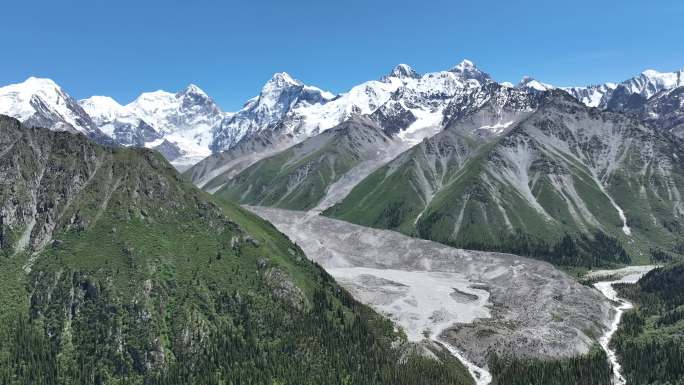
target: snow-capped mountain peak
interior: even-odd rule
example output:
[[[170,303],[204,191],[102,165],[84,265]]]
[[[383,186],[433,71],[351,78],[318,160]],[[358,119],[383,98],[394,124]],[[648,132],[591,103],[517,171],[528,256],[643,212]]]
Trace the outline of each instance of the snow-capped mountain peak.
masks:
[[[31,100],[35,97],[39,97],[47,101],[57,102],[57,104],[62,104],[61,101],[64,97],[59,87],[55,82],[50,79],[44,78],[30,77],[23,82],[13,84],[0,88],[0,113],[12,116],[22,121],[27,119],[35,113],[35,109],[31,104]]]
[[[50,79],[45,78],[29,77],[24,82],[13,84],[0,88],[3,96],[15,98],[14,99],[19,102],[27,102],[32,96],[37,95],[53,100],[62,96],[60,87],[55,82]]]
[[[84,109],[97,125],[100,125],[104,122],[108,122],[113,120],[120,115],[124,107],[111,97],[95,95],[79,101],[80,106]]]
[[[448,70],[448,71],[456,74],[462,78],[468,80],[468,79],[477,80],[480,84],[484,84],[491,81],[491,77],[486,73],[482,71],[470,60],[464,59],[460,63]]]
[[[176,94],[161,90],[155,91],[142,93],[131,103],[126,106],[137,108],[143,110],[153,110],[157,109],[161,106],[170,104],[175,98]]]
[[[553,86],[545,83],[540,82],[533,78],[529,76],[524,76],[521,80],[517,85],[516,88],[524,88],[536,91],[546,91],[554,88]]]
[[[450,71],[455,72],[463,72],[467,70],[471,70],[477,68],[473,62],[467,59],[463,59],[460,63],[453,67]]]
[[[264,91],[269,92],[275,89],[280,89],[290,87],[298,87],[303,85],[303,83],[295,79],[286,72],[277,72],[267,81],[262,89],[262,94]]]
[[[24,91],[31,92],[38,92],[50,89],[62,90],[52,79],[47,78],[43,78],[31,76],[21,83],[16,84],[16,86],[23,86],[21,87]]]
[[[179,94],[186,95],[198,95],[209,98],[208,97],[208,96],[205,91],[204,91],[199,87],[197,85],[190,83],[186,88],[179,92]]]
[[[119,144],[129,146],[142,146],[156,148],[163,144],[163,152],[176,166],[190,165],[211,154],[209,148],[212,138],[213,129],[227,116],[201,88],[194,84],[190,84],[179,92],[173,93],[162,90],[143,93],[130,103],[123,106],[110,97],[94,96],[79,102],[102,130]]]
[[[400,79],[411,78],[416,79],[420,77],[420,76],[413,68],[406,64],[399,64],[394,67],[390,73],[385,77],[389,78],[391,77]]]
[[[181,114],[200,115],[221,115],[222,113],[211,97],[199,87],[193,84],[189,84],[186,88],[175,95],[177,100],[178,105],[177,108]]]
[[[638,76],[621,83],[621,86],[625,87],[629,93],[638,94],[646,98],[648,98],[663,90],[673,89],[684,85],[684,69],[674,72],[661,72],[650,69],[644,71]]]
[[[77,102],[52,80],[47,78],[30,77],[23,82],[0,87],[0,113],[17,118],[29,126],[41,126],[56,130],[63,130],[80,132],[101,139],[101,134],[87,113],[79,106]]]
[[[295,79],[286,72],[277,72],[263,86],[258,96],[249,100],[240,111],[224,119],[216,131],[211,147],[213,151],[219,151],[229,149],[245,137],[265,130],[280,122],[294,110],[298,108],[306,108],[324,104],[333,99],[334,95],[316,87],[304,85],[301,81]]]

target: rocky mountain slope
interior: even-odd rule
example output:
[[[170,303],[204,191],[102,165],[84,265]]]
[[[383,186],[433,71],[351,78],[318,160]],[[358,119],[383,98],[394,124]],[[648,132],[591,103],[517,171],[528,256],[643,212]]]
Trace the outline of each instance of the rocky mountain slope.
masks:
[[[673,72],[660,72],[653,70],[647,70],[636,76],[619,83],[606,83],[581,87],[557,87],[526,77],[515,87],[533,92],[540,92],[557,88],[566,91],[578,100],[589,107],[595,107],[605,110],[634,114],[643,121],[656,127],[673,132],[678,135],[683,135],[681,125],[684,118],[684,105],[679,97],[684,86],[684,69]]]
[[[585,87],[565,87],[561,88],[589,107],[595,107],[605,110],[633,114],[646,123],[663,130],[669,131],[679,136],[684,136],[682,125],[684,121],[684,103],[680,96],[684,91],[684,69],[673,72],[660,72],[653,70],[647,70],[636,76],[618,84],[610,83]]]
[[[252,136],[248,133],[277,128],[281,133],[296,136],[296,142],[339,124],[353,115],[370,115],[389,133],[395,133],[402,137],[410,137],[413,132],[428,126],[444,127],[449,113],[444,109],[450,104],[452,109],[467,108],[467,97],[477,90],[492,86],[495,82],[489,75],[478,68],[471,61],[465,60],[449,70],[420,75],[408,65],[400,64],[378,81],[369,81],[354,87],[348,92],[331,99],[323,97],[304,98],[305,102],[299,101],[299,90],[308,88],[285,74],[277,74],[264,88],[260,96],[248,102],[239,119],[232,125],[223,124],[217,136],[228,138],[223,145],[216,147],[215,151],[225,150],[230,153],[231,148],[241,141],[250,141]],[[583,87],[561,87],[587,106],[615,110],[623,95],[636,95],[640,98],[649,99],[659,92],[672,89],[681,85],[682,71],[666,73],[649,70],[620,84],[608,83]],[[533,94],[557,88],[526,76],[515,88]],[[257,101],[263,99],[272,104],[269,100],[277,100],[280,94],[291,95],[263,121],[260,114],[249,112],[264,110]],[[251,129],[236,129],[235,124],[248,125]],[[216,165],[216,158],[207,162]],[[222,153],[221,157],[235,158]],[[418,135],[417,142],[425,135]],[[501,82],[500,86],[511,87]],[[232,170],[234,174],[241,170]],[[200,167],[206,169],[206,164]]]
[[[380,79],[362,83],[339,95],[335,95],[304,83],[283,72],[275,74],[262,88],[257,96],[247,101],[242,109],[235,113],[223,112],[209,96],[197,86],[191,85],[176,93],[161,91],[143,93],[131,103],[122,105],[108,96],[94,96],[77,102],[49,79],[28,78],[25,82],[0,88],[0,112],[17,118],[29,126],[43,126],[53,129],[81,132],[101,143],[157,149],[180,170],[185,170],[206,158],[205,162],[189,173],[194,183],[200,185],[209,184],[211,176],[220,178],[210,184],[220,185],[253,163],[333,127],[356,115],[368,115],[389,134],[414,144],[442,129],[455,109],[469,107],[457,104],[478,90],[497,85],[535,94],[556,88],[527,76],[514,87],[509,83],[498,83],[467,59],[447,71],[420,74],[407,65],[401,64]],[[588,106],[635,114],[648,123],[679,134],[682,130],[679,122],[684,114],[676,89],[683,86],[682,71],[665,73],[649,70],[620,84],[610,83],[580,87],[560,87]]]
[[[376,124],[371,119],[362,117],[353,117],[343,123],[277,154],[257,162],[238,174],[218,189],[215,194],[239,203],[263,205],[304,210],[313,208],[324,198],[330,186],[362,163],[376,158],[391,159],[391,150],[398,145]],[[204,187],[211,188],[212,184]]]
[[[327,211],[327,215],[365,225],[393,229],[465,248],[505,250],[530,255],[545,256],[559,263],[592,265],[598,257],[625,261],[627,254],[635,258],[647,258],[651,247],[676,248],[684,230],[679,225],[684,214],[684,204],[681,199],[684,180],[683,147],[678,139],[624,115],[587,108],[560,90],[544,93],[539,110],[490,138],[472,135],[472,123],[459,122],[401,155],[358,184],[344,200]],[[565,260],[583,252],[588,254],[586,260]],[[623,252],[611,238],[621,239],[628,252]]]
[[[633,114],[647,123],[666,131],[668,131],[680,137],[684,137],[684,96],[684,86],[670,89],[663,89],[647,99],[638,94],[633,94],[617,96],[612,99],[620,99],[608,107],[617,111]]]
[[[403,131],[389,119],[378,117],[378,111],[384,111],[382,107],[374,113],[364,116],[353,116],[343,123],[277,154],[259,161],[239,173],[214,178],[202,188],[240,203],[303,210],[316,209],[325,210],[346,196],[353,187],[371,173],[402,152],[410,148],[413,143],[402,136]],[[482,87],[475,87],[454,97],[442,109],[442,121],[435,128],[425,131],[428,138],[443,124],[448,125],[458,120],[475,140],[481,136],[485,138],[496,135],[510,125],[533,111],[536,107],[538,96],[491,82]],[[402,105],[398,101],[390,105]]]
[[[217,132],[213,150],[217,152],[188,173],[195,184],[217,186],[223,184],[253,163],[282,150],[286,147],[333,127],[354,115],[368,115],[389,134],[414,144],[446,127],[450,121],[469,113],[469,109],[482,103],[491,93],[491,87],[514,88],[532,98],[542,92],[557,88],[527,76],[515,87],[505,83],[497,83],[467,59],[450,70],[421,75],[407,65],[401,63],[380,80],[365,82],[334,98],[314,87],[309,87],[283,73],[277,74],[264,87],[259,96],[249,101],[243,109],[233,117],[225,120]],[[671,90],[679,84],[681,73],[661,73],[650,70],[620,84],[608,83],[583,87],[561,87],[587,106],[623,112],[621,99],[630,97],[641,101],[631,109],[642,108],[647,98],[655,98],[655,94]],[[669,103],[670,113],[660,120],[671,121],[672,114],[681,114],[682,108]],[[246,153],[245,149],[260,149]],[[647,120],[645,112],[641,118]]]
[[[278,383],[323,384],[346,382],[358,384],[472,384],[464,368],[436,345],[429,349],[430,359],[420,356],[394,332],[391,324],[352,299],[322,269],[307,260],[302,251],[269,224],[234,206],[218,201],[186,182],[159,154],[149,150],[102,147],[80,135],[24,127],[16,120],[0,115],[0,383],[64,384],[81,383],[215,384],[228,383]]]
[[[537,81],[529,77],[524,78],[517,87],[543,91],[554,89],[560,89],[565,91],[587,106],[617,111],[640,101],[646,101],[662,91],[672,90],[678,87],[684,86],[684,69],[673,72],[661,72],[654,70],[646,70],[636,76],[617,84],[610,82],[586,86],[558,87]]]

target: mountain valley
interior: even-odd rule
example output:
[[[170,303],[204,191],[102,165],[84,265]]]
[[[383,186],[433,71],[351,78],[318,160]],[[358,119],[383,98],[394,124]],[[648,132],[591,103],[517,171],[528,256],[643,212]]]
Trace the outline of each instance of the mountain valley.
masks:
[[[192,84],[177,92],[147,91],[126,105],[104,95],[75,100],[50,79],[33,78],[0,88],[0,322],[0,384],[421,384],[613,384],[676,384],[684,378],[668,355],[681,353],[680,261],[684,260],[684,72],[646,71],[624,82],[560,88],[526,76],[518,83],[499,82],[467,59],[447,70],[421,74],[402,63],[385,75],[335,95],[278,71],[237,112],[225,112],[205,91]],[[615,275],[585,272],[648,264],[660,265],[636,283],[619,283]],[[625,310],[602,294],[613,289],[635,306]],[[663,375],[645,375],[640,360],[669,368]],[[655,359],[643,359],[653,349]]]

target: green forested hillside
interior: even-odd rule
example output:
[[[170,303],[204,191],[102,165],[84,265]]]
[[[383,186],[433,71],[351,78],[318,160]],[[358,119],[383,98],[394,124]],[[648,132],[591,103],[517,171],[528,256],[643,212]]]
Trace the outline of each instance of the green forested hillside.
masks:
[[[611,384],[612,376],[612,371],[604,350],[597,343],[587,354],[572,358],[552,361],[534,360],[521,360],[514,357],[500,357],[493,355],[489,361],[489,366],[492,372],[493,378],[492,384],[497,385],[574,385],[579,384],[606,385]]]
[[[184,181],[159,154],[145,150],[103,148],[78,135],[23,127],[15,120],[0,116],[0,286],[0,384],[460,384],[473,383],[464,368],[446,354],[438,361],[419,357],[396,335],[390,322],[356,302],[319,267],[307,260],[300,249],[267,223],[233,205],[216,200]]]
[[[616,286],[619,292],[635,303],[635,309],[624,314],[621,324],[612,341],[614,347],[619,357],[628,385],[684,384],[684,263],[677,263],[672,265],[651,271],[636,284],[621,284]]]

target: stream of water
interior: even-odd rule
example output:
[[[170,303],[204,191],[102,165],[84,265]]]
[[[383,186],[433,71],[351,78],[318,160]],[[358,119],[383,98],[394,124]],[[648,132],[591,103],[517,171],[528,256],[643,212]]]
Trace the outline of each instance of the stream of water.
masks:
[[[615,303],[616,314],[609,328],[603,336],[599,339],[599,343],[606,353],[612,367],[613,373],[613,384],[618,385],[624,385],[626,381],[621,371],[621,367],[616,352],[610,346],[610,342],[614,334],[617,330],[622,317],[625,311],[632,308],[633,304],[626,300],[619,297],[612,284],[621,283],[635,283],[645,274],[658,266],[630,266],[622,269],[594,271],[587,275],[587,277],[605,277],[618,275],[619,279],[608,281],[595,282],[594,287],[600,291],[604,296]]]
[[[487,385],[492,382],[492,377],[491,373],[469,361],[460,351],[446,341],[446,340],[439,338],[433,339],[440,343],[455,357],[464,365],[471,375],[475,381],[476,385]]]

